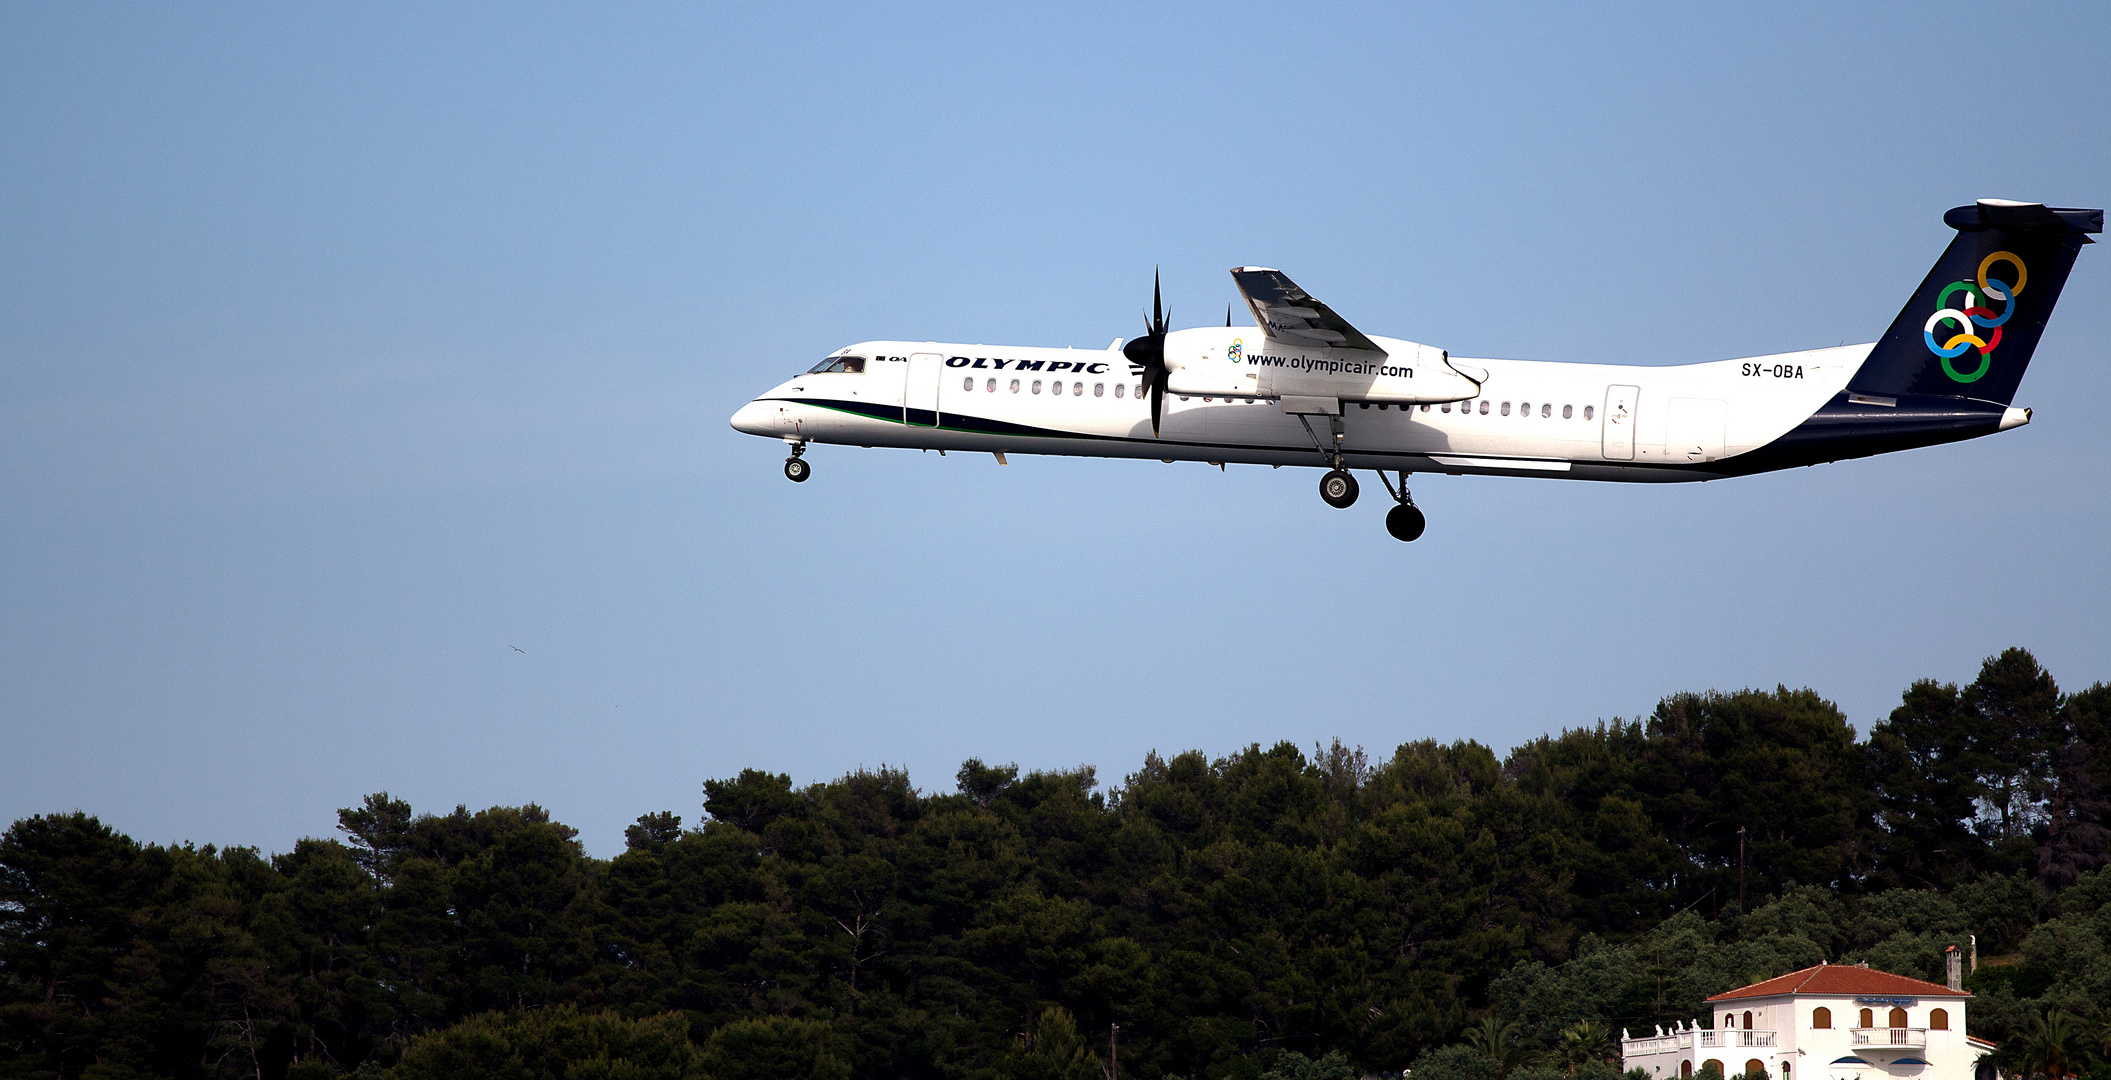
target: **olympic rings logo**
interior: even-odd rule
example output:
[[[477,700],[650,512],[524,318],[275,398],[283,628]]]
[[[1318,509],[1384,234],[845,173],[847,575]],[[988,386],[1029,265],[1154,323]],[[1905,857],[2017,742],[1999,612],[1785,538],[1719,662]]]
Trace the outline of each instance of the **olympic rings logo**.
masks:
[[[2016,298],[2027,285],[2027,270],[2021,258],[2008,251],[1997,251],[1983,258],[1978,267],[1976,281],[1955,281],[1944,288],[1937,298],[1938,308],[1924,326],[1924,340],[1928,349],[1940,359],[1944,372],[1957,383],[1972,383],[1985,376],[1991,367],[1991,354],[2002,339],[2002,327],[2016,311]],[[1950,362],[1973,346],[1979,350],[1979,363],[1975,371],[1963,374]],[[1994,264],[2005,262],[2014,268],[2014,284],[1988,277]],[[1956,332],[1938,346],[1935,331],[1946,322],[1954,325]],[[1961,292],[1965,295],[1960,307],[1949,307],[1951,295]],[[1986,304],[1987,300],[2001,300],[2003,308],[1998,315]],[[1992,332],[1982,338],[1977,331],[1984,329]]]
[[[1236,363],[1241,362],[1243,350],[1243,339],[1236,339],[1228,346],[1226,355],[1229,362]]]

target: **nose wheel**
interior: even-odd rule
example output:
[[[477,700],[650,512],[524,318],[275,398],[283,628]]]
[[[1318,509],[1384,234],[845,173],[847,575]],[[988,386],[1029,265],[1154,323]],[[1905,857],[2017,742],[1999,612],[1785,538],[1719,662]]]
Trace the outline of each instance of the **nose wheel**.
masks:
[[[811,475],[811,465],[803,460],[804,442],[794,445],[792,450],[784,465],[785,476],[794,483],[804,483]]]

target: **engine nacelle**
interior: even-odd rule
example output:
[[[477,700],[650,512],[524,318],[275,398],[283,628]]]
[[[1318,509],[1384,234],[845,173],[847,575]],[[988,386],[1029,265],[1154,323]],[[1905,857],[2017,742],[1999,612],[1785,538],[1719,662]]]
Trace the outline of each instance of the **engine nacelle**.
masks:
[[[1416,404],[1463,400],[1478,395],[1480,381],[1452,367],[1445,350],[1396,339],[1371,338],[1385,353],[1354,349],[1290,348],[1271,341],[1256,328],[1185,329],[1167,335],[1165,352],[1169,390],[1175,394],[1265,398],[1292,397],[1331,398],[1353,402]]]

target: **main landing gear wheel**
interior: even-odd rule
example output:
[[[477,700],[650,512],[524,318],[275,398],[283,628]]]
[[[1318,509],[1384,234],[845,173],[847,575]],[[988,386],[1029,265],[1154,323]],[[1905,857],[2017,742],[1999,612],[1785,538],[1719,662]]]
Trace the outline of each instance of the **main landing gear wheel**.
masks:
[[[1387,513],[1386,526],[1388,533],[1396,539],[1405,542],[1413,541],[1423,534],[1426,524],[1425,516],[1414,503],[1406,483],[1408,472],[1401,469],[1399,488],[1395,490],[1392,483],[1383,470],[1378,470],[1377,475],[1398,504]]]
[[[1425,516],[1417,507],[1410,503],[1403,503],[1388,511],[1386,518],[1386,528],[1390,535],[1403,542],[1411,542],[1423,534],[1426,526]]]
[[[1347,508],[1356,501],[1359,493],[1359,486],[1353,475],[1343,469],[1333,469],[1322,476],[1320,484],[1321,499],[1334,508]]]
[[[794,456],[787,459],[784,466],[784,474],[790,481],[802,483],[808,479],[811,473],[811,466],[798,456]]]

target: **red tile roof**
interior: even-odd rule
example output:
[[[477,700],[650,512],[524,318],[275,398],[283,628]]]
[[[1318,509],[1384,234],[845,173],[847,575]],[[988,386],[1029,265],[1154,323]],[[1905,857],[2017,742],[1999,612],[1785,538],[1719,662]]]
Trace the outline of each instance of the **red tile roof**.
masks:
[[[1950,989],[1946,986],[1855,965],[1836,965],[1822,964],[1707,998],[1711,1001],[1797,994],[1814,995],[1917,997],[1971,997],[1968,992]]]

